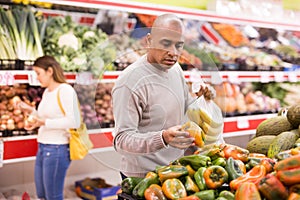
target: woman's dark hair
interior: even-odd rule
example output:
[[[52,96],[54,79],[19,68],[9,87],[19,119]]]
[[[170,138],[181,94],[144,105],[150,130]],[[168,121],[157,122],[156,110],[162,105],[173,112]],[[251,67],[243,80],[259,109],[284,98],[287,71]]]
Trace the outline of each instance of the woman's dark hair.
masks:
[[[62,68],[59,63],[58,63],[54,57],[47,55],[40,57],[36,59],[33,65],[33,66],[41,68],[47,71],[50,66],[53,70],[53,77],[54,81],[58,82],[59,83],[66,83],[66,78],[65,80],[64,72]]]

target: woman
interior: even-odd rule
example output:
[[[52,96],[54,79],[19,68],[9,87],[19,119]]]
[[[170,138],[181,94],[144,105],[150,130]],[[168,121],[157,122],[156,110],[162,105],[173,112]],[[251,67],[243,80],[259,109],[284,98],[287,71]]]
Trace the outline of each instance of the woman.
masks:
[[[75,90],[71,85],[67,84],[60,64],[51,56],[43,56],[34,61],[33,68],[41,85],[45,90],[37,110],[23,102],[18,104],[23,111],[29,113],[31,120],[27,120],[25,127],[28,130],[32,130],[38,127],[38,134],[37,138],[38,146],[38,151],[36,156],[35,171],[34,173],[36,190],[38,198],[49,200],[62,200],[63,198],[64,181],[66,173],[71,161],[70,159],[69,146],[69,136],[68,129],[73,128],[78,128],[80,125],[80,112],[78,107],[77,96]],[[65,115],[63,114],[58,102],[59,97],[63,110],[65,111]]]

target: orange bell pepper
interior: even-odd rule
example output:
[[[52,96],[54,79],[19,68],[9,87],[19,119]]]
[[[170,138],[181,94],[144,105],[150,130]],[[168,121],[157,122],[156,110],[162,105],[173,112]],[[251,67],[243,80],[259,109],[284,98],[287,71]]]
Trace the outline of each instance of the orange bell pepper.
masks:
[[[277,171],[277,176],[281,182],[282,182],[286,185],[288,186],[290,185],[299,184],[300,182],[300,167],[299,167],[297,168],[296,168],[284,170]]]
[[[264,154],[258,153],[249,153],[249,157],[252,158],[250,157],[259,158],[266,158],[268,157]]]
[[[261,197],[259,192],[256,186],[253,182],[243,182],[245,183],[241,183],[237,189],[235,195],[235,200],[261,200]]]
[[[214,165],[207,167],[207,168],[204,172],[203,177],[204,177],[207,188],[212,189],[216,189],[223,185],[223,183],[227,182],[228,180],[228,175],[227,171],[221,166]]]
[[[179,179],[175,178],[170,178],[172,179],[168,179],[163,182],[162,189],[164,194],[167,198],[172,200],[175,199],[183,198],[187,196],[187,193],[185,188],[183,184]]]
[[[237,189],[242,183],[247,182],[257,183],[259,181],[266,175],[266,168],[262,165],[257,165],[255,166],[245,174],[239,177],[238,178],[231,181],[230,182],[229,184],[231,189],[233,190],[237,190]]]
[[[239,167],[243,173],[244,175],[246,172],[246,166],[244,162],[240,160],[236,160],[236,162],[237,162]]]
[[[288,198],[288,192],[286,188],[283,184],[274,174],[270,173],[260,180],[261,181],[257,184],[260,192],[267,200],[283,200]]]
[[[228,144],[223,144],[226,146],[223,146],[222,150],[224,153],[225,158],[228,159],[229,157],[233,157],[236,160],[242,160],[245,164],[248,160],[249,151],[248,150],[234,145]]]
[[[300,166],[300,155],[294,155],[296,156],[292,156],[282,160],[278,162],[274,165],[274,169],[277,171],[284,170],[292,169]]]
[[[260,162],[259,164],[263,165],[264,166],[265,166],[267,173],[273,172],[274,171],[274,167],[276,163],[275,160],[274,160],[270,158],[263,158]]]
[[[157,184],[152,184],[145,190],[144,195],[145,199],[148,200],[167,200],[167,198],[165,197],[161,186]]]
[[[189,196],[177,199],[180,200],[202,200],[200,198],[195,195],[189,195]]]
[[[290,193],[287,200],[300,200],[300,194],[296,193],[297,192],[293,192],[291,193]]]
[[[287,200],[300,200],[300,184],[296,184],[289,187],[289,195]]]

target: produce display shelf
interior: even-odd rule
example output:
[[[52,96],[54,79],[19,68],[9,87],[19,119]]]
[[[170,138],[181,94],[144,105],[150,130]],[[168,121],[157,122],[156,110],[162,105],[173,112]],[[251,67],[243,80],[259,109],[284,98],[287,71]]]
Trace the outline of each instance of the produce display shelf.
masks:
[[[4,165],[6,163],[20,162],[32,159],[34,159],[37,149],[36,135],[29,135],[27,136],[16,136],[12,137],[2,138],[4,144],[3,161]],[[241,136],[255,133],[255,130],[259,123],[268,118],[275,116],[277,114],[262,114],[260,115],[247,116],[233,117],[228,117],[224,119],[224,138],[232,137],[237,136]],[[113,128],[106,128],[104,129],[99,129],[89,130],[89,135],[95,147],[89,153],[94,153],[104,151],[113,151],[112,142],[113,138],[112,134]]]
[[[300,80],[300,71],[292,71],[288,72],[280,71],[222,71],[201,71],[197,72],[195,77],[195,72],[189,71],[185,71],[184,74],[186,79],[190,81],[195,81],[200,78],[207,82],[216,83],[220,81],[239,82],[282,82],[287,81],[292,82],[296,82]],[[21,70],[11,70],[9,71],[0,71],[0,85],[13,85],[17,83],[28,83],[32,85],[36,85],[35,75],[33,71]],[[122,71],[106,71],[103,75],[101,82],[114,82]],[[69,83],[76,83],[77,73],[67,72],[65,75]]]
[[[260,27],[282,29],[298,31],[300,30],[300,24],[295,20],[283,20],[283,18],[263,18],[252,16],[240,16],[238,17],[220,14],[213,11],[202,10],[193,8],[182,8],[182,7],[166,5],[132,1],[126,0],[121,1],[115,0],[38,0],[41,2],[48,2],[61,5],[68,5],[100,9],[117,10],[122,11],[126,10],[128,12],[147,14],[154,15],[158,15],[164,13],[173,13],[183,18],[202,20],[207,21],[237,24],[251,25]]]

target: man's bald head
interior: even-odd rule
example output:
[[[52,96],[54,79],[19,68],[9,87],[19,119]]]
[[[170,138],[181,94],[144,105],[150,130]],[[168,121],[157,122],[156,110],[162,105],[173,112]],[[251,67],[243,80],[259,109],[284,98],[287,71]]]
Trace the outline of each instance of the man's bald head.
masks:
[[[155,32],[156,30],[167,29],[178,32],[183,33],[184,27],[183,23],[180,18],[173,14],[165,14],[158,16],[155,20],[152,26],[151,33]]]

